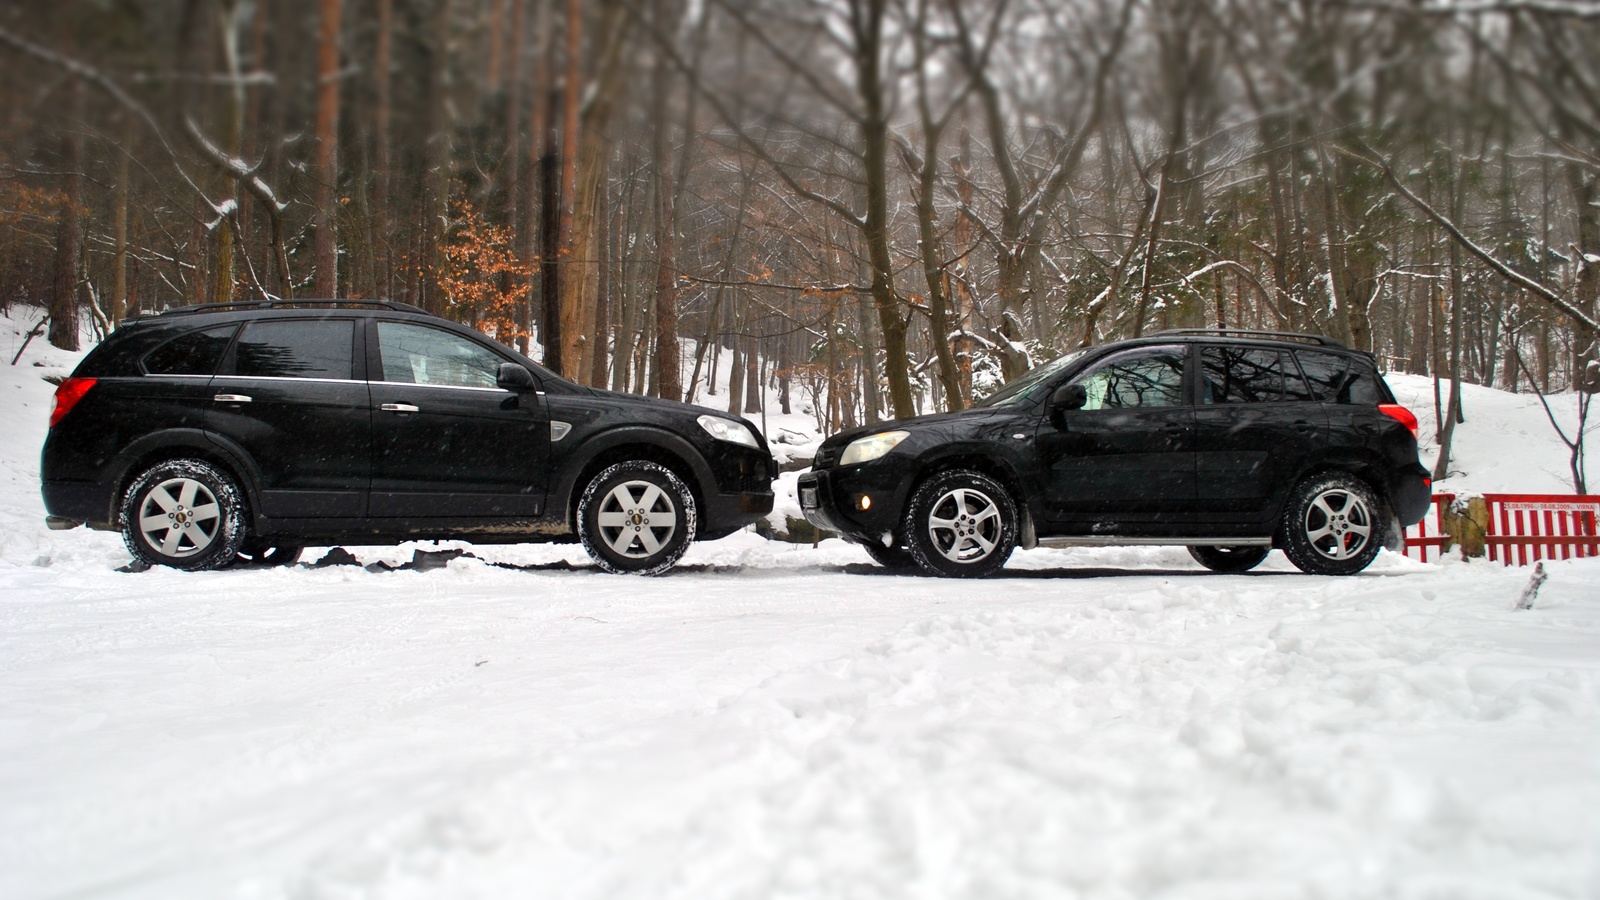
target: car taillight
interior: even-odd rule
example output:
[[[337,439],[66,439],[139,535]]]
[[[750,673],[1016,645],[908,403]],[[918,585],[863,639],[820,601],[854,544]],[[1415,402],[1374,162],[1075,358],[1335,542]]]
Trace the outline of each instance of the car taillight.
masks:
[[[1418,421],[1415,415],[1407,408],[1399,404],[1378,404],[1379,411],[1401,423],[1411,432],[1414,438],[1418,435]]]
[[[55,403],[49,422],[50,428],[56,426],[89,391],[96,383],[96,379],[90,378],[69,377],[59,385],[54,395]]]

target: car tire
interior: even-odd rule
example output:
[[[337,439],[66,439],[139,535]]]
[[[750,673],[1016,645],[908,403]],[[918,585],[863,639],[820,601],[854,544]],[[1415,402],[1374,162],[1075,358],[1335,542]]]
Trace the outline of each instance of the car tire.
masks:
[[[1016,546],[1018,518],[1014,501],[999,483],[981,472],[957,469],[939,473],[921,484],[914,492],[908,505],[904,523],[908,551],[919,567],[929,573],[945,577],[984,577],[1002,567]]]
[[[665,572],[678,562],[695,538],[697,529],[697,507],[692,491],[674,472],[659,464],[639,459],[613,464],[591,480],[581,496],[577,511],[579,537],[586,551],[604,571],[620,574],[656,575]]]
[[[1200,564],[1211,571],[1219,573],[1239,573],[1247,571],[1260,564],[1270,553],[1270,547],[1250,546],[1214,546],[1192,545],[1187,548],[1191,556]]]
[[[242,496],[233,478],[219,467],[200,459],[177,459],[157,464],[137,475],[124,494],[119,513],[119,525],[129,552],[138,562],[187,570],[206,570],[226,566],[235,560],[248,532]]]
[[[1304,573],[1322,575],[1353,575],[1364,569],[1373,561],[1382,545],[1387,524],[1387,512],[1376,494],[1364,481],[1348,473],[1334,472],[1314,476],[1302,482],[1292,494],[1282,522],[1284,552],[1291,562]]]
[[[234,563],[235,566],[266,567],[280,567],[292,565],[298,561],[304,548],[295,544],[271,544],[255,538],[244,541]]]
[[[868,541],[860,545],[878,565],[891,570],[904,570],[916,568],[918,564],[913,556],[907,549],[898,546],[888,547],[877,541]]]

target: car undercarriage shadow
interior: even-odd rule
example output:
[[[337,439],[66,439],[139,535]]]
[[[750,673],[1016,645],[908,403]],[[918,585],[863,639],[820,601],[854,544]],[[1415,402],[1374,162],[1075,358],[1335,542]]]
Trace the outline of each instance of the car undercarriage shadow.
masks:
[[[1003,569],[976,581],[1063,579],[1083,579],[1121,577],[1208,577],[1218,574],[1202,569],[1127,568],[1101,566]],[[869,563],[819,567],[828,571],[872,577],[912,577],[942,580],[914,569],[891,569]],[[1284,572],[1253,571],[1238,574],[1256,577],[1265,577],[1293,574]]]

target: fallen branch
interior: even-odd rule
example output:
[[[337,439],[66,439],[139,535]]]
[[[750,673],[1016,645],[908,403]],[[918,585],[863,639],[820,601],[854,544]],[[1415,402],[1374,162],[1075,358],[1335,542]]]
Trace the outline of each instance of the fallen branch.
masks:
[[[1515,607],[1516,610],[1527,610],[1533,607],[1538,590],[1548,578],[1543,566],[1543,562],[1539,561],[1535,566],[1530,581],[1521,594]]]
[[[11,361],[11,365],[15,366],[31,341],[42,334],[49,321],[50,316],[46,313],[40,320],[26,335],[24,341]]]

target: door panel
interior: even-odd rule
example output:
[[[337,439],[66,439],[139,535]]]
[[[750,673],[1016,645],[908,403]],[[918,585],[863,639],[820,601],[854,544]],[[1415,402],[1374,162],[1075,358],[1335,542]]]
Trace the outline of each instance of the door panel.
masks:
[[[363,513],[370,472],[370,401],[367,383],[352,377],[358,337],[353,320],[322,319],[314,320],[268,320],[248,324],[223,366],[223,373],[213,378],[206,429],[244,450],[259,469],[261,513],[284,518],[359,517]]]
[[[1187,403],[1184,374],[1188,352],[1182,345],[1138,349],[1112,357],[1073,380],[1085,386],[1089,400],[1083,409],[1056,412],[1039,425],[1035,443],[1045,475],[1045,513],[1058,533],[1156,535],[1182,532],[1193,520],[1194,490],[1194,408]]]
[[[1313,400],[1288,354],[1275,349],[1209,346],[1200,352],[1201,404],[1197,409],[1195,431],[1197,508],[1204,521],[1215,524],[1252,525],[1270,531],[1302,462],[1312,456],[1327,434],[1327,418],[1321,406]]]
[[[549,437],[548,412],[536,391],[509,391],[494,386],[499,365],[508,360],[484,346],[452,332],[421,325],[381,322],[372,327],[385,380],[372,382],[373,478],[370,514],[375,517],[434,518],[528,518],[541,514],[548,483]]]

